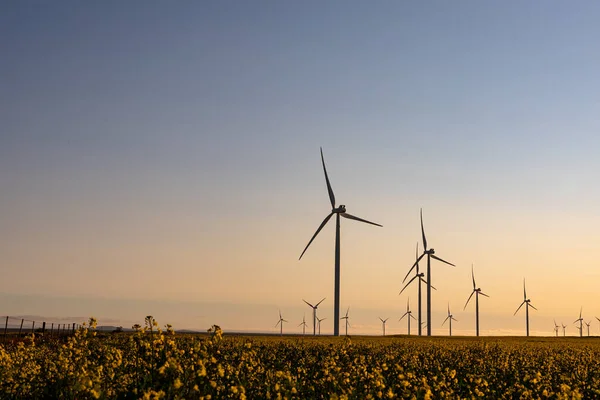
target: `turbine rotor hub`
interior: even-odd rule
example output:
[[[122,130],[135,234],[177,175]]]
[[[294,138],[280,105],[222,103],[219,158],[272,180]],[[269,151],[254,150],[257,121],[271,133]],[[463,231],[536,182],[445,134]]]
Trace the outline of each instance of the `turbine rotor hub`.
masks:
[[[335,213],[344,213],[346,212],[346,208],[345,205],[340,205],[336,208],[332,209],[332,212]]]

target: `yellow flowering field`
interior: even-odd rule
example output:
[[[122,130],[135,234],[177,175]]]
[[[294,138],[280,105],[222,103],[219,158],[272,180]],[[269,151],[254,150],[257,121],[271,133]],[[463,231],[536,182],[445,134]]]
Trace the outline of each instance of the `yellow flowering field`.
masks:
[[[177,334],[168,326],[162,331],[154,321],[137,332],[99,335],[89,327],[84,327],[68,338],[50,340],[31,337],[24,342],[0,344],[0,399],[47,398],[70,399],[107,398],[230,399],[361,399],[380,398],[433,399],[483,398],[538,399],[589,399],[600,398],[600,339],[558,338],[475,338],[361,337],[357,338],[281,337],[251,337],[223,335],[217,326],[207,335]]]

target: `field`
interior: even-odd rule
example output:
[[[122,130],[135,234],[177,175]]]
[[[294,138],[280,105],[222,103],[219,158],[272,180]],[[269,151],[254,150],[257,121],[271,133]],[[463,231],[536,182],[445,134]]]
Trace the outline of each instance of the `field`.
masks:
[[[98,334],[92,329],[82,328],[71,337],[48,340],[34,337],[22,342],[0,345],[0,399],[44,398],[83,399],[91,398],[281,399],[343,399],[394,398],[419,399],[470,398],[553,399],[600,398],[600,340],[593,338],[513,338],[323,337],[255,337],[223,335],[217,326],[207,335],[178,335],[169,327],[162,331],[153,323],[135,333]]]

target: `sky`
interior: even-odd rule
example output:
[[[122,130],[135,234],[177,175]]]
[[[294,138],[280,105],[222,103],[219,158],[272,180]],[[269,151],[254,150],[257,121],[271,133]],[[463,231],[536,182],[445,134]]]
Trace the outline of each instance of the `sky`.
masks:
[[[334,222],[328,223],[299,262],[298,257],[330,208],[319,152],[321,146],[336,199],[353,215],[382,224],[383,228],[343,219],[341,229],[341,314],[350,307],[351,334],[380,334],[380,317],[389,318],[386,333],[406,333],[405,320],[399,322],[408,298],[416,312],[416,287],[399,294],[420,238],[419,211],[422,207],[428,245],[457,267],[432,264],[432,333],[443,336],[448,304],[457,320],[452,333],[474,335],[474,304],[462,309],[472,289],[471,264],[479,287],[491,297],[480,299],[482,335],[524,335],[524,313],[513,314],[523,299],[523,279],[535,310],[530,313],[532,334],[551,335],[555,321],[568,325],[567,334],[576,334],[575,319],[595,320],[591,334],[599,334],[598,316],[600,167],[600,3],[592,1],[408,2],[307,1],[303,2],[124,2],[28,1],[3,2],[0,24],[0,316],[82,320],[94,315],[100,323],[129,326],[150,315],[177,328],[207,329],[214,323],[229,331],[277,332],[278,309],[289,322],[283,332],[300,332],[303,315],[310,322],[311,309],[302,302],[326,299],[319,308],[323,333],[333,332]]]

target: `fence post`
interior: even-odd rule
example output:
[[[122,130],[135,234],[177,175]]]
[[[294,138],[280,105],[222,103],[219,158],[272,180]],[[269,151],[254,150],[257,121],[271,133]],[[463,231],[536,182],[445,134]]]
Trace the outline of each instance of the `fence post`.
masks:
[[[21,322],[19,330],[19,338],[21,337],[22,329],[24,321],[24,319],[22,319]]]
[[[6,319],[4,331],[4,341],[6,341],[7,337],[7,330],[9,318],[9,316],[7,316]]]
[[[72,333],[75,333],[75,325],[77,324],[73,323],[72,326]]]
[[[42,327],[42,333],[45,334],[46,323],[44,320]]]
[[[32,334],[36,333],[35,332],[35,321],[32,321]]]
[[[53,335],[53,327],[54,323],[52,323],[51,326],[51,335]]]

